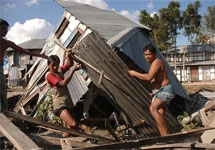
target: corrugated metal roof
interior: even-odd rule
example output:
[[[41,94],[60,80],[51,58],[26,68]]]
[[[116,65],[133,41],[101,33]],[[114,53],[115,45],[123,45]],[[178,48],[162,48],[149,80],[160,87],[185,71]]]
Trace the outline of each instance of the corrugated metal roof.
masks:
[[[56,0],[62,6],[80,21],[84,23],[89,27],[95,30],[104,38],[108,39],[108,43],[120,48],[123,52],[133,60],[139,66],[147,72],[149,68],[149,64],[145,60],[142,54],[142,50],[146,44],[152,43],[150,36],[147,32],[141,32],[150,30],[146,26],[140,25],[120,15],[115,12],[107,10],[103,10],[95,7],[84,4],[72,2]],[[171,82],[174,86],[178,95],[185,98],[189,98],[183,89],[175,75],[172,71],[162,54],[158,50],[158,57],[162,59],[165,63],[165,65],[168,71],[168,77],[170,78]]]
[[[143,55],[143,50],[144,46],[148,44],[153,43],[149,35],[150,34],[148,34],[139,28],[128,28],[122,32],[125,32],[122,34],[117,34],[122,36],[120,37],[118,37],[116,41],[113,43],[112,44],[119,48],[119,49],[129,57],[141,68],[146,72],[148,72],[149,68],[149,64],[146,61]],[[162,59],[162,60],[164,63],[167,71],[168,77],[173,85],[176,91],[176,94],[180,96],[188,99],[189,98],[188,96],[183,89],[183,88],[179,82],[175,75],[171,69],[168,63],[162,55],[162,53],[157,49],[156,53],[158,58]],[[109,42],[112,42],[110,39]]]
[[[22,47],[22,48],[30,50],[33,49],[43,49],[44,46],[46,42],[46,39],[31,39],[31,40],[24,42],[20,44],[17,45],[21,47]],[[8,48],[7,51],[13,51],[13,49],[12,48]]]
[[[215,61],[198,61],[194,62],[187,62],[186,61],[185,66],[206,66],[211,65],[209,66],[214,65],[215,65]],[[170,67],[174,67],[175,65],[175,63],[173,62],[169,64],[172,66]],[[177,63],[177,66],[183,66],[183,65],[182,61],[181,63]]]
[[[187,52],[185,53],[200,52],[206,52],[215,51],[215,44],[207,44],[203,45],[189,45],[187,49],[185,45],[181,46],[177,46],[176,50],[172,49],[167,51],[169,52],[168,53],[174,54],[175,53],[184,53],[185,50]]]
[[[145,137],[155,136],[159,135],[156,126],[156,124],[149,111],[149,106],[151,101],[151,97],[149,95],[149,90],[146,82],[144,82],[128,75],[129,66],[133,65],[131,59],[129,62],[129,58],[120,51],[113,51],[100,36],[95,31],[79,42],[75,48],[75,53],[76,51],[80,57],[101,71],[110,78],[110,80],[102,79],[102,84],[99,86],[111,97],[115,104],[120,106],[122,112],[127,115],[129,123],[133,124],[140,124],[134,128],[140,137],[142,136]],[[170,114],[172,113],[167,112],[166,119],[172,122],[168,122],[169,126],[169,129],[173,132],[179,131],[181,127],[177,120]],[[89,75],[92,80],[97,86],[100,75],[96,72],[90,68],[86,66],[87,70],[86,71]],[[142,120],[146,121],[142,124],[140,123]],[[132,69],[138,69],[137,67]],[[130,64],[127,63],[130,62]]]
[[[71,98],[74,104],[76,104],[77,100],[78,102],[82,96],[87,92],[88,88],[83,78],[80,74],[79,72],[75,72],[71,80],[67,86],[70,93]],[[29,74],[31,74],[34,69],[36,69],[35,70],[30,80],[26,89],[26,90],[30,90],[29,91],[25,93],[28,94],[28,92],[32,91],[33,88],[40,82],[41,78],[44,80],[45,73],[46,73],[48,69],[47,66],[47,60],[42,58],[39,58],[35,63],[31,69],[28,73]],[[61,60],[63,60],[63,57],[65,52],[62,48],[55,44],[56,37],[55,36],[53,32],[48,39],[42,51],[44,54],[44,52],[48,55],[58,55]]]
[[[74,2],[70,2],[66,1],[56,0],[56,2],[60,4],[63,7],[75,17],[83,23],[92,29],[96,30],[98,33],[108,40],[116,35],[125,29],[129,27],[139,27],[147,30],[151,30],[151,29],[141,24],[136,23],[121,15],[116,12],[109,10],[105,10],[101,9],[85,4],[78,3]]]

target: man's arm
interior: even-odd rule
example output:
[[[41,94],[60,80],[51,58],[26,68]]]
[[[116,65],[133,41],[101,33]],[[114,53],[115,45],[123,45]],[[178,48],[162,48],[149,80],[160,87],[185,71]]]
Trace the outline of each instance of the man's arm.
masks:
[[[136,77],[142,80],[151,81],[155,76],[158,72],[160,68],[162,63],[161,60],[157,59],[151,64],[150,68],[149,73],[145,74],[140,73],[133,70],[128,71],[128,73],[132,76]]]
[[[80,69],[80,65],[76,64],[74,64],[71,70],[71,71],[68,76],[66,76],[62,81],[61,79],[58,83],[58,85],[62,87],[62,86],[66,86],[68,84],[72,77],[75,71],[79,70]]]
[[[70,48],[68,48],[66,52],[67,64],[71,66],[72,66],[74,62],[73,63],[73,59],[71,55],[72,55],[72,49]]]
[[[35,53],[28,50],[24,49],[21,47],[17,45],[13,42],[11,41],[6,41],[8,42],[8,46],[14,49],[15,50],[28,55],[40,57],[47,59],[48,58],[44,53],[42,54]]]

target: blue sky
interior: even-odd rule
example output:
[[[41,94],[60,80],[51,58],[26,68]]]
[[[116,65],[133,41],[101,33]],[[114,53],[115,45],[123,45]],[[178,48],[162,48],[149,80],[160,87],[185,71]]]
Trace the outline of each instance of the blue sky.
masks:
[[[27,40],[34,38],[47,38],[53,30],[57,24],[59,20],[63,14],[64,10],[62,7],[52,0],[0,0],[0,17],[8,21],[10,25],[8,34],[7,34],[6,38],[11,40],[18,44]],[[67,0],[72,1],[84,3],[98,7],[103,9],[107,9],[116,11],[121,14],[135,21],[138,21],[138,16],[140,11],[144,9],[151,14],[156,13],[162,8],[167,8],[168,4],[169,4],[170,0]],[[208,6],[215,5],[215,0],[200,0],[201,6],[200,11],[201,15],[206,14]],[[187,5],[194,2],[194,0],[178,0],[181,6],[180,9],[182,10],[186,9]],[[181,34],[178,41],[178,45],[185,45],[187,41]]]

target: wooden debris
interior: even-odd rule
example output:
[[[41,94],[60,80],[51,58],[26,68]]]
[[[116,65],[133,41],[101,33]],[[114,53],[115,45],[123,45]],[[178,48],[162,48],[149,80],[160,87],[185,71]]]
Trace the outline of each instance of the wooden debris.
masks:
[[[206,131],[201,135],[200,139],[202,143],[206,143],[211,144],[209,143],[215,142],[215,129],[207,131]],[[209,126],[214,127],[215,127],[215,119],[211,125]],[[215,150],[215,147],[214,148]]]
[[[39,147],[27,136],[13,124],[3,113],[0,113],[0,130],[8,139],[18,150],[36,150],[43,149]]]
[[[75,141],[70,138],[63,138],[59,140],[61,141],[60,142],[63,150],[65,149],[69,150],[67,149],[70,149],[74,147],[78,148],[83,147],[95,146],[95,144],[85,143],[86,142]]]
[[[146,139],[133,140],[124,142],[120,142],[108,144],[106,144],[95,146],[89,147],[85,147],[84,150],[93,149],[127,149],[138,148],[148,145],[153,145],[157,143],[161,143],[166,145],[167,144],[171,144],[167,142],[176,143],[183,142],[186,140],[190,140],[190,138],[199,137],[204,131],[209,130],[215,129],[215,127],[211,127],[209,128],[205,128],[197,129],[186,132],[172,134],[168,136],[160,137],[144,138]],[[207,148],[209,148],[209,149],[214,146],[214,144],[210,145],[207,145],[206,143]],[[196,145],[197,144],[204,144],[202,143],[192,143]],[[81,147],[80,149],[76,149],[79,150],[83,150]],[[182,143],[185,144],[187,143]]]
[[[4,112],[6,116],[14,118],[23,120],[29,122],[36,124],[40,124],[38,125],[43,126],[50,128],[59,130],[65,132],[80,136],[85,137],[92,139],[93,139],[105,142],[115,142],[114,140],[107,138],[96,135],[92,135],[82,132],[78,131],[74,129],[69,129],[65,127],[57,125],[55,125],[55,124],[40,120],[32,118],[33,117],[26,116],[16,113],[10,111],[6,111]]]
[[[139,148],[142,150],[147,150],[166,149],[166,148],[171,149],[177,148],[177,149],[179,148],[183,150],[184,149],[201,149],[203,148],[209,150],[214,150],[215,146],[215,144],[211,144],[195,143],[177,143],[175,144],[166,144],[156,145],[146,146]]]

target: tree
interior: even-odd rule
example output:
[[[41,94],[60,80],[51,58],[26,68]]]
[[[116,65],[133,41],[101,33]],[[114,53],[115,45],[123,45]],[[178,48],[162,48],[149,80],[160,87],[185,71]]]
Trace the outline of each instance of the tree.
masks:
[[[210,34],[208,35],[211,37],[209,37],[211,41],[211,43],[214,43],[215,45],[215,38],[214,40],[215,36],[215,4],[214,6],[208,7],[207,11],[207,15],[204,16],[205,21],[206,29]]]
[[[192,4],[192,3],[188,5],[186,10],[184,11],[183,12],[183,20],[182,24],[184,28],[184,35],[187,36],[188,40],[188,42],[192,43],[193,41],[194,36],[199,33],[200,29],[201,14],[200,16],[198,12],[198,11],[200,7],[200,3],[198,0],[193,3],[195,4]]]
[[[150,16],[150,14],[148,14],[146,10],[142,10],[140,13],[139,18],[140,23],[144,24],[152,29],[152,34],[151,32],[152,37],[157,45],[162,51],[166,51],[167,50],[171,47],[176,47],[176,42],[178,33],[178,29],[181,29],[182,25],[181,27],[182,18],[181,16],[180,9],[179,11],[180,6],[179,2],[173,1],[169,3],[168,8],[163,8],[159,10],[159,15],[157,14],[152,15],[154,16]]]
[[[195,4],[188,4],[187,8],[184,12],[183,10],[183,20],[182,24],[184,28],[184,35],[188,37],[186,49],[184,50],[183,57],[183,73],[182,80],[186,81],[185,80],[185,65],[186,53],[188,46],[189,42],[192,43],[193,43],[193,38],[194,36],[199,34],[200,33],[201,17],[198,13],[198,11],[200,7],[200,3],[198,0],[193,3]]]
[[[177,35],[179,34],[178,31],[178,30],[182,28],[182,19],[180,11],[180,3],[176,1],[173,1],[169,3],[168,8],[164,8],[160,9],[160,20],[161,18],[162,22],[165,22],[165,25],[168,30],[169,38],[170,41],[169,42],[171,45],[171,47],[176,47]]]
[[[167,50],[169,46],[168,45],[168,34],[166,26],[164,26],[164,24],[161,20],[160,22],[160,17],[156,14],[155,14],[152,16],[149,15],[151,14],[148,14],[146,10],[142,10],[140,13],[139,17],[139,21],[140,23],[145,25],[151,28],[152,29],[151,36],[155,42],[159,49],[160,48],[162,50]]]

